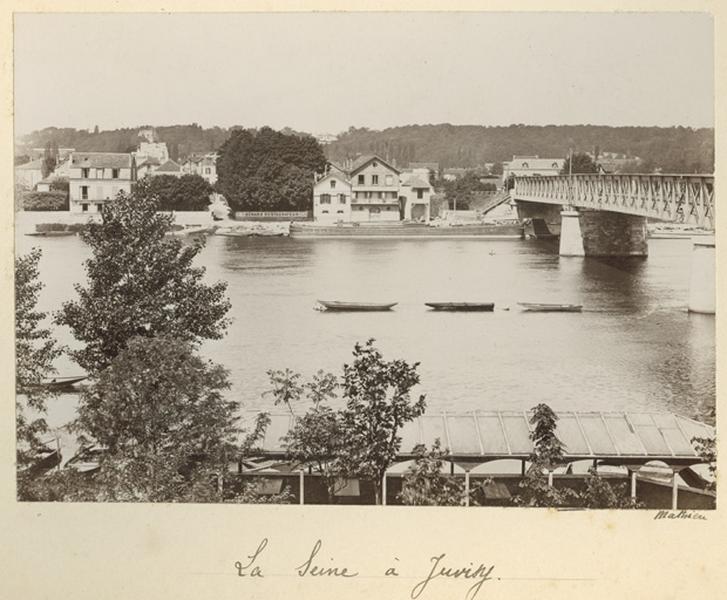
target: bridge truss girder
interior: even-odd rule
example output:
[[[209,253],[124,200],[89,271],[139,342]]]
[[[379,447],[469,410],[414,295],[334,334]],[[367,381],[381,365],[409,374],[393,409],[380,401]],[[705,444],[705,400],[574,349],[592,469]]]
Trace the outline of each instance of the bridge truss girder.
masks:
[[[576,207],[614,212],[646,217],[679,224],[691,225],[714,230],[714,177],[710,175],[657,175],[623,174],[606,175],[594,174],[579,174],[571,176],[546,176],[516,177],[511,195],[515,200],[551,204],[572,205]]]

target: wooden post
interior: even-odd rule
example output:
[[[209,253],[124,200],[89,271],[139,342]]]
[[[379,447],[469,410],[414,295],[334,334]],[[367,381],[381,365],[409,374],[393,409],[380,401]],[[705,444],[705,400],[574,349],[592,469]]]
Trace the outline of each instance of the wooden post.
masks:
[[[632,470],[631,473],[631,498],[635,500],[636,498],[636,470]]]
[[[678,491],[677,472],[673,470],[672,481],[672,510],[677,510],[678,496]]]
[[[382,482],[382,505],[386,507],[387,501],[387,475],[385,471]]]
[[[304,504],[304,478],[305,474],[304,470],[301,469],[299,472],[299,504],[302,505]]]
[[[521,475],[524,477],[526,473],[526,461],[527,460],[523,459],[521,461]]]
[[[548,472],[548,485],[549,487],[553,487],[553,473],[550,469]]]
[[[470,475],[469,471],[465,471],[465,506],[469,506],[470,504]]]

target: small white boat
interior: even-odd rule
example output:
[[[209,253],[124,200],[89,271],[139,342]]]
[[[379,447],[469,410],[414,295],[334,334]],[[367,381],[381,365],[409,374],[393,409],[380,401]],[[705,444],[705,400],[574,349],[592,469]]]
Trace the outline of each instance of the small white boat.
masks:
[[[583,305],[554,303],[536,303],[518,302],[518,305],[521,306],[524,311],[541,312],[582,312]]]
[[[425,305],[437,311],[449,311],[472,312],[490,312],[494,310],[494,303],[490,302],[483,303],[467,302],[426,302]]]
[[[318,300],[317,302],[328,310],[333,311],[387,311],[397,304],[396,302],[392,303],[371,303],[351,302]]]

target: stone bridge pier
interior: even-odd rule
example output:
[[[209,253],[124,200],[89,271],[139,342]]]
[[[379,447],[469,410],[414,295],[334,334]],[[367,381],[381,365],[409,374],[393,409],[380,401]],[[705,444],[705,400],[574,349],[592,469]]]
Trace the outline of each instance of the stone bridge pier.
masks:
[[[521,219],[527,218],[532,219],[535,236],[539,231],[560,236],[559,255],[564,256],[618,257],[633,256],[648,256],[646,218],[642,217],[613,212],[577,208],[550,204],[518,201],[518,212]]]

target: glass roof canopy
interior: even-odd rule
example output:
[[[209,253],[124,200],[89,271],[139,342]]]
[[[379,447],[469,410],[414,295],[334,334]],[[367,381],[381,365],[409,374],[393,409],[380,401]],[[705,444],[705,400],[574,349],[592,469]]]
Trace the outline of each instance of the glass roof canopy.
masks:
[[[565,446],[564,453],[567,458],[613,459],[620,462],[658,460],[689,463],[701,462],[690,440],[695,437],[715,437],[714,427],[675,414],[639,412],[569,412],[558,412],[556,435]],[[399,433],[402,440],[400,454],[402,458],[410,457],[416,444],[425,444],[429,449],[437,437],[452,459],[488,461],[503,458],[527,458],[533,450],[529,436],[531,428],[528,411],[478,411],[470,413],[453,413],[427,414],[405,425]],[[281,439],[289,430],[293,419],[291,415],[273,414],[260,448],[263,454],[276,455],[286,454]]]

